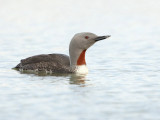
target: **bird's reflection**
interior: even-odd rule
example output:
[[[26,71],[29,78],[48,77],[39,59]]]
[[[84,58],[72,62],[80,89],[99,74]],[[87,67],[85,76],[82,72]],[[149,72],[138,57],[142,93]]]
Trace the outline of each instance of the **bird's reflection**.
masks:
[[[69,80],[69,84],[71,84],[80,85],[84,87],[85,86],[86,78],[86,74],[62,74],[58,73],[54,74],[48,74],[44,72],[35,72],[31,71],[33,72],[27,71],[17,71],[20,72],[22,74],[26,74],[36,76],[43,77],[47,76],[51,76],[52,78],[52,76],[57,77],[67,77]]]
[[[81,84],[85,85],[86,77],[86,75],[84,74],[73,74],[72,76],[71,74],[70,80],[70,84],[74,84],[81,85]]]

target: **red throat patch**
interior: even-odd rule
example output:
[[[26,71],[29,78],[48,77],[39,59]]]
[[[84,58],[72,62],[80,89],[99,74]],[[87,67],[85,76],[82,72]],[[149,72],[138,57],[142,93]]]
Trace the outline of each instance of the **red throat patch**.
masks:
[[[86,65],[85,56],[85,54],[86,50],[83,50],[79,57],[77,61],[77,65]]]

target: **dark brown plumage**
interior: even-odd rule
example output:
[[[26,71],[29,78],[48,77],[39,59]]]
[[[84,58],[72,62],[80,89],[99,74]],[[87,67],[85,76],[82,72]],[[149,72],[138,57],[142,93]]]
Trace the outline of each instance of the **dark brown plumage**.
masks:
[[[20,63],[15,67],[17,69],[30,70],[47,71],[52,71],[52,73],[59,73],[57,72],[66,73],[72,73],[72,71],[70,67],[70,63],[69,56],[62,54],[41,54],[43,55],[38,55],[26,58],[27,59],[22,59]]]

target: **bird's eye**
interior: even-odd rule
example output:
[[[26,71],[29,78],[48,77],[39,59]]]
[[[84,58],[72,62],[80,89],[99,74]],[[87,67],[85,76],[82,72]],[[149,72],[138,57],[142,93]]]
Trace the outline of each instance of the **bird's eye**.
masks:
[[[85,35],[85,39],[88,39],[90,37],[86,36]]]

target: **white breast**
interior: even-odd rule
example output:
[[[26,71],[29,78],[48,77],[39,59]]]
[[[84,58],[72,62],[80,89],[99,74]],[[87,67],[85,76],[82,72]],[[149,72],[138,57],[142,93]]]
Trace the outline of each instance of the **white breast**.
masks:
[[[88,69],[86,65],[78,65],[80,66],[76,66],[76,73],[79,74],[87,74],[88,73]]]

